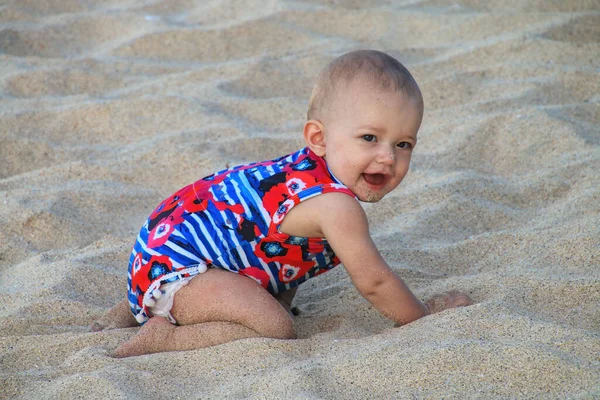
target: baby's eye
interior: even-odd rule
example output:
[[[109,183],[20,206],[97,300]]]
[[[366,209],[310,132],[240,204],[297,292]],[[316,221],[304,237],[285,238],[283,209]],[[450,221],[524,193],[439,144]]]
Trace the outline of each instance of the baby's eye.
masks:
[[[404,149],[410,149],[412,148],[412,144],[408,142],[401,142],[397,144],[397,147]]]
[[[362,136],[363,139],[368,142],[372,142],[376,140],[376,137],[374,135],[370,134],[367,134]]]

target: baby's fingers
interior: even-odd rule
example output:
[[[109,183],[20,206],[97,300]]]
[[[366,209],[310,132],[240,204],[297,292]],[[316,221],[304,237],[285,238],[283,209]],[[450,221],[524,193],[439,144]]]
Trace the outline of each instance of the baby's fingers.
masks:
[[[451,292],[449,293],[449,297],[446,302],[446,303],[449,307],[448,308],[460,307],[472,305],[473,303],[472,299],[466,294],[465,293],[455,292]]]
[[[446,309],[459,307],[466,306],[473,304],[472,299],[467,295],[463,293],[456,291],[452,291],[443,294],[437,295],[428,300],[426,304],[431,313],[436,313],[442,311]]]

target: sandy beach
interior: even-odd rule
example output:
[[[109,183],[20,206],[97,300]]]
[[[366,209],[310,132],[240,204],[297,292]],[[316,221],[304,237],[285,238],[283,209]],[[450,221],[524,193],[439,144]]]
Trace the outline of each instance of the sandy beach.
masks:
[[[70,0],[10,0],[0,3],[0,355],[0,398],[33,399],[113,398],[422,399],[600,399],[600,3],[591,0],[486,2],[482,0],[365,1],[111,0],[101,2]],[[341,266],[302,285],[296,299],[298,340],[247,339],[206,349],[114,359],[107,353],[136,333],[137,327],[90,333],[89,325],[126,294],[127,261],[138,230],[151,211],[166,197],[181,187],[228,166],[278,157],[303,147],[302,132],[310,90],[320,69],[338,55],[363,47],[392,53],[410,69],[423,91],[426,112],[409,173],[403,183],[378,204],[364,204],[373,237],[383,256],[421,299],[453,288],[468,292],[476,304],[432,315],[397,329],[362,298]]]

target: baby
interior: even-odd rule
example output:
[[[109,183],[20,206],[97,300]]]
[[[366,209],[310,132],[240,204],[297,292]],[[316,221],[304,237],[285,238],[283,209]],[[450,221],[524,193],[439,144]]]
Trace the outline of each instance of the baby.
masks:
[[[139,233],[130,258],[127,300],[118,304],[92,326],[93,330],[142,325],[137,334],[113,352],[116,357],[201,348],[249,337],[289,339],[296,337],[290,306],[299,284],[342,263],[356,288],[379,312],[400,326],[443,309],[473,304],[467,295],[455,292],[435,296],[425,304],[419,301],[400,278],[384,261],[370,237],[366,215],[359,202],[377,202],[398,186],[407,173],[423,115],[423,101],[419,87],[407,69],[395,59],[383,52],[364,50],[349,53],[337,58],[320,73],[309,103],[308,117],[303,130],[306,147],[294,153],[269,161],[252,163],[223,170],[183,188],[165,200],[150,216]]]

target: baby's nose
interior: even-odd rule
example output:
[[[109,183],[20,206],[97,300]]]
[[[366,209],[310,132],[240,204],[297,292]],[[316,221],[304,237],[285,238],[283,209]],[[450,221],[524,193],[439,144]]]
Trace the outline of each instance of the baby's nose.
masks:
[[[388,149],[384,150],[379,153],[377,161],[380,163],[388,165],[392,165],[395,161],[395,153],[393,152]]]

